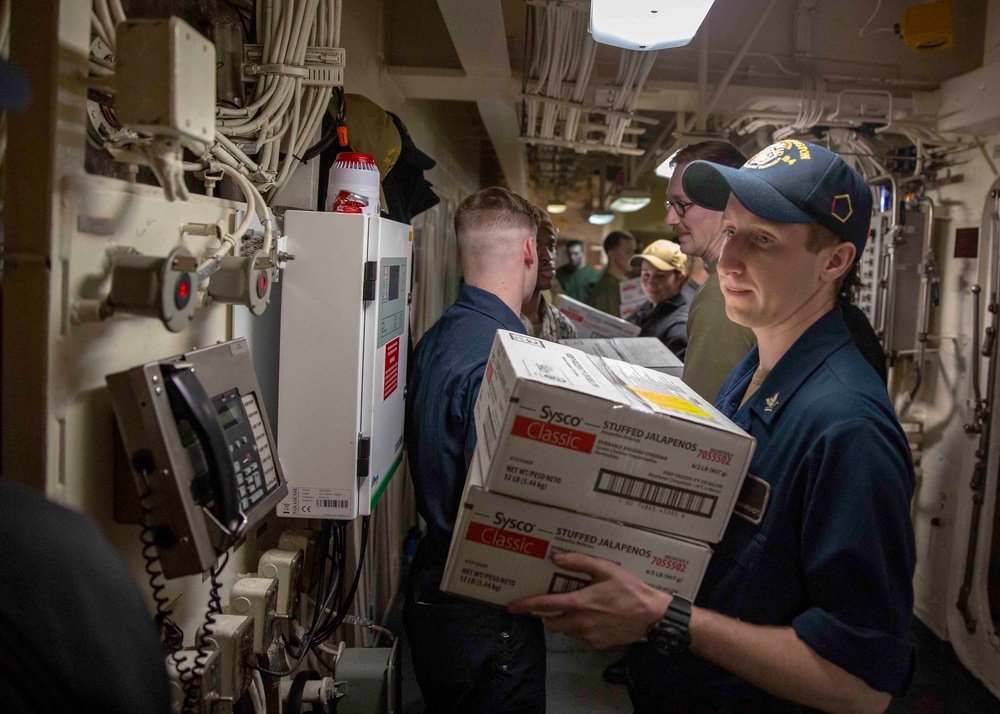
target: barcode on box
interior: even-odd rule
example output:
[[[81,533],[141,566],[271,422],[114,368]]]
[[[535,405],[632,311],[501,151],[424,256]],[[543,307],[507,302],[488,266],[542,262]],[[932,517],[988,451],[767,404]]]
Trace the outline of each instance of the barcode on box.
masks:
[[[345,499],[317,499],[316,502],[317,507],[326,508],[347,509],[349,506],[349,501]]]
[[[651,505],[664,507],[705,518],[712,518],[717,501],[716,497],[689,490],[666,485],[652,481],[608,470],[602,469],[599,474],[595,491]]]
[[[573,592],[582,588],[590,583],[589,579],[568,576],[558,573],[554,573],[548,591],[549,594],[557,594]]]

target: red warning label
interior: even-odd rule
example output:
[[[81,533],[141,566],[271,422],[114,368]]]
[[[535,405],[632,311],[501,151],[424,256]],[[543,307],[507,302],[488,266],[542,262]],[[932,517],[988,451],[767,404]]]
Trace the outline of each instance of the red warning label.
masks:
[[[398,387],[399,363],[399,346],[400,338],[396,337],[390,342],[385,345],[385,371],[383,401],[389,398]]]

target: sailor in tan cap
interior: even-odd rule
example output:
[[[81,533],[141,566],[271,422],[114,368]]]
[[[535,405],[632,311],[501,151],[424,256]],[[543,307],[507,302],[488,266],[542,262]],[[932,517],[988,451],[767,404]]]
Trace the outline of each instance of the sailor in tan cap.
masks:
[[[678,245],[668,240],[662,239],[652,243],[640,254],[631,259],[632,267],[640,267],[641,286],[647,300],[627,320],[641,327],[640,336],[655,336],[679,358],[683,360],[687,345],[686,327],[688,315],[688,303],[681,291],[687,279],[687,258]]]

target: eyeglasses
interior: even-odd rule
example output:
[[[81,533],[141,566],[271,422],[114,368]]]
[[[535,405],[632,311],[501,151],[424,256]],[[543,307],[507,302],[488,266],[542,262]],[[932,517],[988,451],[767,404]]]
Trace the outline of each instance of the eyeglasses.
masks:
[[[668,214],[672,207],[680,218],[684,216],[689,207],[693,206],[695,202],[690,202],[670,201],[664,201],[664,206]]]

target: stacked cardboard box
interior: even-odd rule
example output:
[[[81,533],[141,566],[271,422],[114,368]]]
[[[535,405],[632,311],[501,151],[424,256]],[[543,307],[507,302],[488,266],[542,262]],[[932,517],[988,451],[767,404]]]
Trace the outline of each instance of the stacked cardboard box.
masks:
[[[640,327],[627,321],[603,312],[562,294],[555,297],[555,303],[565,316],[571,320],[577,329],[577,338],[583,338],[635,337],[640,333]]]
[[[563,549],[615,560],[652,586],[693,598],[712,552],[708,544],[719,542],[726,527],[754,449],[754,440],[675,378],[623,362],[593,356],[564,346],[501,330],[494,344],[476,407],[478,445],[456,526],[442,588],[448,592],[502,605],[524,595],[570,590],[587,582],[578,574],[557,569],[548,556]]]
[[[626,337],[622,338],[563,339],[560,343],[580,350],[589,354],[623,361],[677,377],[681,377],[683,370],[683,362],[656,337]]]
[[[619,282],[619,292],[620,302],[619,313],[621,318],[626,319],[630,317],[640,305],[647,301],[641,286],[641,280],[639,277]]]

